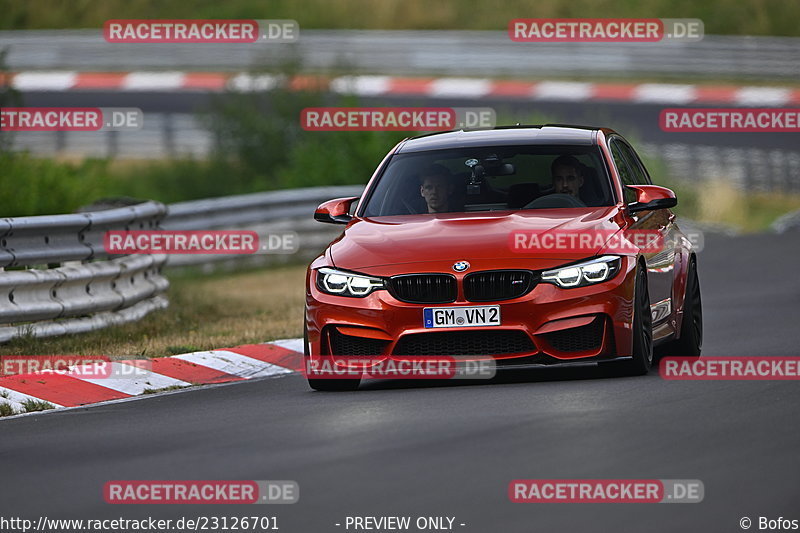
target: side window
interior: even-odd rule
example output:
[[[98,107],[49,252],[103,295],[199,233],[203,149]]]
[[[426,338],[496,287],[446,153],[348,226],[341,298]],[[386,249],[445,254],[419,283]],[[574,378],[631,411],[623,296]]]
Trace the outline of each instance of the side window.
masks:
[[[636,177],[633,170],[624,155],[621,149],[621,143],[613,139],[610,144],[610,150],[616,167],[620,176],[623,185],[637,185]],[[633,190],[623,187],[624,199],[625,203],[632,203],[636,201],[636,194]]]
[[[651,184],[649,177],[640,159],[631,146],[621,141],[615,141],[615,144],[618,144],[623,154],[634,174],[635,184],[646,185]]]

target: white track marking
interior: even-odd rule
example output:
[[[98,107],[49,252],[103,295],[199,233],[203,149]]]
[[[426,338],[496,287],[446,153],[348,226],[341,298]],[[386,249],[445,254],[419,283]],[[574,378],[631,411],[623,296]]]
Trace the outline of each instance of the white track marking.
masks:
[[[242,73],[234,76],[228,80],[227,87],[232,90],[243,92],[253,92],[270,90],[276,87],[281,79],[278,76],[266,74],[260,75],[252,75]]]
[[[110,370],[101,365],[109,365],[109,363],[104,363],[89,365],[85,365],[81,368],[71,367],[69,371],[64,374],[80,380],[98,385],[130,395],[137,395],[142,394],[147,390],[161,389],[174,386],[190,386],[191,383],[155,373],[146,369],[122,363],[112,362]],[[88,378],[83,376],[87,375],[87,367],[99,367],[108,370],[107,377]],[[102,375],[102,370],[96,373]]]
[[[96,404],[106,404],[135,399],[143,394],[146,389],[156,390],[174,386],[189,387],[191,383],[165,376],[137,366],[120,362],[111,362],[74,366],[70,367],[68,371],[43,371],[36,374],[44,375],[56,373],[121,392],[131,396],[120,400],[112,400],[79,406],[80,408]],[[179,359],[211,368],[247,379],[292,374],[293,370],[233,352],[225,350],[204,351],[174,356]],[[9,388],[0,386],[0,404],[9,404],[19,415],[26,414],[22,403],[29,400],[47,402],[57,409],[70,409],[48,400],[19,392]],[[280,339],[270,343],[299,353],[303,353],[303,339]],[[146,365],[148,360],[140,360],[141,365]]]
[[[265,362],[240,354],[223,350],[216,350],[212,351],[197,352],[175,356],[176,358],[218,370],[230,374],[245,378],[263,377],[288,373],[292,373],[292,370]]]
[[[75,84],[77,80],[77,72],[26,72],[18,73],[13,79],[12,84],[15,89],[23,91],[37,90],[50,91],[61,91],[71,89]]]
[[[769,87],[744,87],[737,90],[735,94],[735,102],[740,105],[753,105],[776,106],[787,104],[790,101],[791,95],[790,89]]]
[[[697,97],[696,91],[694,85],[662,84],[640,84],[634,90],[633,95],[633,99],[638,102],[667,103],[683,104],[693,102]]]
[[[19,411],[20,410],[24,412],[24,408],[22,406],[22,402],[29,400],[41,401],[46,402],[58,408],[62,406],[51,401],[19,392],[5,387],[0,387],[0,392],[8,396],[8,398],[0,397],[0,402],[5,402],[9,403]]]
[[[590,83],[576,82],[551,82],[545,81],[537,84],[533,92],[534,98],[553,100],[563,100],[578,101],[591,99],[594,89],[594,84]]]
[[[183,88],[185,78],[186,74],[182,72],[133,72],[125,76],[120,90],[131,90],[135,91],[142,90],[174,90]]]
[[[332,80],[330,86],[332,91],[342,94],[353,94],[361,96],[368,96],[381,95],[388,92],[391,78],[387,76],[343,76]]]
[[[294,339],[286,339],[276,340],[269,343],[300,353],[304,353],[304,342],[302,338],[298,338]]]
[[[477,98],[481,98],[489,93],[492,87],[492,82],[487,79],[463,78],[441,78],[432,82],[428,91],[428,96],[435,97]]]

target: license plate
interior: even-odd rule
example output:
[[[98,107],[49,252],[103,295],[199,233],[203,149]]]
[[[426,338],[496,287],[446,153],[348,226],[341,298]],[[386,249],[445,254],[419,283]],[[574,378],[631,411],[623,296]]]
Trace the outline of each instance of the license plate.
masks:
[[[423,308],[424,327],[429,328],[467,327],[486,326],[497,326],[501,324],[499,304],[491,306],[463,307]]]

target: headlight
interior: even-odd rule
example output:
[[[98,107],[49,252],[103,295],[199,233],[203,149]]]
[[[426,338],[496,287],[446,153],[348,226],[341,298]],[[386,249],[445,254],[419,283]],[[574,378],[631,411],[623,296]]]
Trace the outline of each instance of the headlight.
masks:
[[[318,270],[316,276],[316,287],[323,292],[330,294],[352,297],[364,297],[378,289],[384,289],[385,285],[383,279],[338,270],[325,267]]]
[[[577,264],[542,272],[541,280],[547,282],[555,284],[562,288],[575,288],[606,281],[614,277],[620,268],[621,262],[621,258],[616,256],[603,256],[598,258]]]

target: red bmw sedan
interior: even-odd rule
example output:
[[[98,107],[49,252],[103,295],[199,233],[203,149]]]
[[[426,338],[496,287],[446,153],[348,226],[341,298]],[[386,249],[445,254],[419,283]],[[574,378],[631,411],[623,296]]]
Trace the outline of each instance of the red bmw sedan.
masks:
[[[592,362],[613,365],[630,374],[646,374],[653,363],[654,349],[674,355],[699,356],[702,343],[702,310],[695,249],[677,224],[671,209],[678,203],[673,191],[655,185],[634,149],[622,136],[607,128],[551,125],[510,127],[431,134],[402,141],[383,159],[361,197],[333,199],[316,208],[316,220],[344,225],[344,232],[308,267],[306,288],[305,349],[307,361],[337,355],[338,365],[355,355],[387,360],[408,357],[462,357],[492,361],[498,368]],[[360,378],[330,379],[308,375],[310,387],[319,390],[352,390],[359,386]]]

